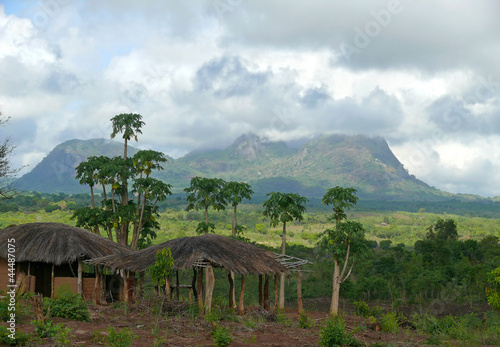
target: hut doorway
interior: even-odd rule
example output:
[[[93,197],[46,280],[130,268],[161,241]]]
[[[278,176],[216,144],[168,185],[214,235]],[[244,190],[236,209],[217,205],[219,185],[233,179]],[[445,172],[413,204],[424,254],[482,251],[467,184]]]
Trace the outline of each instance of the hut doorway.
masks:
[[[50,297],[52,288],[52,265],[47,263],[38,262],[30,264],[31,268],[30,273],[36,277],[35,288],[35,292],[40,293],[45,297]]]

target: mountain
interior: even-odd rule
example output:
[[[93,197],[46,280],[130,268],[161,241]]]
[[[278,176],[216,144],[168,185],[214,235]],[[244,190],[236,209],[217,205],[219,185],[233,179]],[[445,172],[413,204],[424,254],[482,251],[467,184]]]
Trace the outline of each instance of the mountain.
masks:
[[[337,185],[356,187],[360,198],[395,200],[444,200],[452,195],[433,188],[409,174],[392,152],[384,139],[379,137],[351,136],[338,134],[321,136],[305,144],[300,148],[290,148],[283,142],[272,142],[252,134],[245,134],[236,139],[230,146],[224,149],[200,150],[194,151],[178,159],[169,158],[164,170],[155,176],[173,185],[176,192],[180,192],[189,185],[190,178],[196,176],[217,177],[225,179],[249,182],[256,194],[262,196],[271,191],[296,192],[309,197],[321,197],[329,187]],[[92,140],[73,140],[60,144],[29,173],[21,177],[17,182],[18,189],[33,190],[44,192],[87,192],[87,187],[80,186],[75,178],[74,168],[83,160],[91,155],[102,155],[111,156],[122,155],[123,145],[118,142],[100,139]],[[132,156],[138,149],[129,146],[129,152]]]
[[[80,140],[73,139],[62,143],[57,146],[30,172],[24,175],[15,182],[17,190],[35,191],[47,193],[55,193],[59,192],[72,193],[85,193],[89,192],[88,187],[82,186],[75,177],[75,168],[89,156],[123,156],[123,144],[116,141],[102,139]],[[136,153],[138,149],[128,146],[128,152],[131,156]]]

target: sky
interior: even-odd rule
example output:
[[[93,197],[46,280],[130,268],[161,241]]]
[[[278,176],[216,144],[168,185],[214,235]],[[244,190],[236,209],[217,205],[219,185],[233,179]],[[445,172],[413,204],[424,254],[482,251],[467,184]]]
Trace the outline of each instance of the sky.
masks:
[[[9,136],[16,147],[11,160],[16,167],[27,165],[20,174],[30,171],[59,143],[72,139],[109,138],[111,131],[110,117],[122,113],[141,113],[146,124],[136,147],[161,151],[175,158],[199,148],[224,148],[240,135],[252,132],[268,140],[299,144],[323,134],[359,134],[384,137],[395,154],[412,175],[437,188],[454,193],[478,194],[487,197],[500,196],[500,23],[500,0],[395,0],[383,1],[311,0],[307,1],[263,0],[134,1],[130,0],[0,0],[0,111],[11,120],[0,128],[0,137]]]

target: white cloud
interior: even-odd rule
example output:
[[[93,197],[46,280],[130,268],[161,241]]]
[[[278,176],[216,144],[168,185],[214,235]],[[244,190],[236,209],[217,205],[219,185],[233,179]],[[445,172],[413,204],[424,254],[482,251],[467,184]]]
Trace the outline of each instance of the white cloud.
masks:
[[[500,23],[496,17],[500,9],[500,2],[493,0],[472,3],[464,0],[446,1],[377,0],[369,3],[320,0],[306,2],[254,1],[230,1],[226,7],[217,7],[218,2],[142,1],[53,0],[48,8],[44,2],[5,2],[5,11],[0,4],[0,104],[4,113],[12,117],[7,130],[18,145],[14,160],[18,164],[29,163],[31,168],[59,142],[75,138],[109,137],[109,119],[120,112],[139,112],[144,116],[146,127],[139,146],[158,149],[176,157],[196,148],[225,146],[242,133],[251,131],[271,139],[292,141],[335,132],[371,134],[385,136],[400,160],[419,178],[441,189],[487,195],[500,195],[498,160],[495,156],[500,128],[500,70],[496,58],[500,52]],[[358,50],[347,59],[341,51],[342,44],[349,44]],[[363,47],[355,46],[363,34],[369,39]]]

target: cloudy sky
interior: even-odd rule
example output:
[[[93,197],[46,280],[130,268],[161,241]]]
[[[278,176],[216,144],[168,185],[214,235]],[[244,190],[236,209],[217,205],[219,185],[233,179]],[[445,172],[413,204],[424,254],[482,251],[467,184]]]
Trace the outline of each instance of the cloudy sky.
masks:
[[[269,139],[299,143],[323,133],[367,134],[384,137],[396,155],[410,172],[431,185],[449,192],[499,196],[500,190],[500,0],[434,0],[344,1],[322,0],[299,1],[257,0],[142,1],[122,0],[0,0],[0,108],[11,120],[0,131],[0,136],[9,135],[17,146],[12,160],[15,165],[30,165],[23,172],[30,170],[59,143],[71,139],[109,138],[111,117],[120,113],[141,113],[146,123],[138,147],[156,149],[177,158],[198,147],[225,147],[243,133],[252,132]]]

